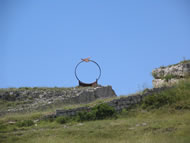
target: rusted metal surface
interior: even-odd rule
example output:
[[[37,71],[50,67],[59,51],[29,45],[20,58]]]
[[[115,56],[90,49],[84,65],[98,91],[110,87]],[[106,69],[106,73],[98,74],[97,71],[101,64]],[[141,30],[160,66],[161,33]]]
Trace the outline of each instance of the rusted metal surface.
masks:
[[[98,85],[98,80],[100,79],[101,75],[101,69],[98,63],[92,60],[89,59],[91,58],[88,58],[84,59],[80,59],[83,61],[81,61],[76,65],[75,70],[75,76],[77,79],[79,83],[79,87],[80,86],[84,87],[93,86],[91,87],[96,86]],[[84,62],[92,62],[93,63],[98,67],[99,71],[99,75],[94,82],[90,83],[86,83],[80,80],[77,74],[77,69],[80,64]]]

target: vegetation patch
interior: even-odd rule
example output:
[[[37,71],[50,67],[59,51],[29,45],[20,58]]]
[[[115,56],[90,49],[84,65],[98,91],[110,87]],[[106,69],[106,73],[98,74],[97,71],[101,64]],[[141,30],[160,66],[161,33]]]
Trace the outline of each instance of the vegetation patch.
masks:
[[[161,92],[163,93],[154,94],[150,96],[145,97],[145,98],[142,105],[144,109],[145,108],[159,108],[165,105],[171,105],[171,104],[176,102],[177,100],[177,99],[176,95],[172,95],[167,93],[169,92]]]
[[[34,122],[31,120],[25,120],[17,122],[16,126],[17,125],[19,127],[28,127],[34,125]]]
[[[180,78],[176,76],[171,74],[167,74],[167,75],[162,78],[167,82],[173,78]]]
[[[156,79],[158,78],[157,74],[154,72],[152,72],[152,76]]]
[[[190,102],[190,80],[188,79],[189,80],[182,81],[174,87],[166,90],[159,93],[147,96],[143,99],[142,107],[144,108],[148,108],[155,109],[159,108],[165,105],[172,105],[179,109],[179,107],[184,108],[190,108],[189,104]]]
[[[60,124],[64,124],[68,122],[69,122],[69,117],[61,116],[56,118],[56,122]]]
[[[116,117],[116,112],[114,108],[110,106],[105,103],[97,105],[94,107],[89,111],[81,112],[78,114],[79,120],[80,121],[98,120],[109,118]]]
[[[73,121],[81,122],[86,121],[98,120],[102,120],[104,119],[116,117],[116,112],[114,108],[110,106],[105,103],[101,103],[103,104],[99,104],[92,108],[91,110],[87,111],[79,112],[76,116],[68,117],[62,116],[58,117],[55,119],[57,123],[63,124]]]

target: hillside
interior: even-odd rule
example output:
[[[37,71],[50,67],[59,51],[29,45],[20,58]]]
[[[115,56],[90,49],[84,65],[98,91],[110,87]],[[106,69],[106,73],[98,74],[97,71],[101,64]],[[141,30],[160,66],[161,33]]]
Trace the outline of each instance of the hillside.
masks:
[[[86,104],[90,102],[94,101],[98,99],[102,99],[107,98],[116,97],[116,95],[114,91],[111,86],[99,86],[95,87],[84,87],[62,88],[51,88],[43,87],[45,88],[40,87],[28,88],[30,87],[0,89],[0,115],[7,114],[7,113],[37,111],[44,111],[48,109],[61,108],[67,108],[68,105],[71,105]]]
[[[179,79],[175,84],[162,84],[164,87],[149,89],[145,89],[144,91],[125,97],[116,97],[115,94],[106,98],[99,98],[88,103],[63,105],[58,104],[56,107],[46,108],[42,110],[37,109],[29,111],[25,110],[21,112],[10,112],[6,114],[2,114],[0,117],[0,143],[46,143],[44,142],[53,143],[121,143],[190,143],[190,137],[190,80],[189,76],[184,76],[183,79]],[[25,101],[25,100],[16,100],[14,96],[14,101],[9,101],[3,97],[4,94],[1,94],[1,105],[4,111],[8,108],[13,108],[18,105],[12,104],[16,101],[19,101],[19,105],[23,105],[20,101]],[[56,109],[68,114],[58,116],[56,113]],[[163,77],[164,82],[169,82],[172,78],[166,80],[167,74]],[[81,108],[80,112],[73,112]],[[10,102],[8,107],[6,102]],[[30,89],[30,93],[32,91],[35,89]]]

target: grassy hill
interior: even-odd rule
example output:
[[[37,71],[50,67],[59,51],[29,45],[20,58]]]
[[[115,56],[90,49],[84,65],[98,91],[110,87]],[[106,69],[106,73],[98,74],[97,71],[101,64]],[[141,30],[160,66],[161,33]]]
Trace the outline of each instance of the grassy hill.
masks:
[[[79,116],[68,118],[60,118],[41,120],[43,116],[50,113],[49,111],[24,113],[15,113],[6,115],[0,117],[0,143],[70,143],[189,143],[190,141],[190,79],[181,82],[174,87],[145,98],[142,103],[128,110],[124,110],[120,113],[114,114],[114,116],[106,116],[104,119],[92,118],[81,121]],[[94,115],[93,113],[89,113],[90,115]],[[106,112],[109,110],[103,110]]]

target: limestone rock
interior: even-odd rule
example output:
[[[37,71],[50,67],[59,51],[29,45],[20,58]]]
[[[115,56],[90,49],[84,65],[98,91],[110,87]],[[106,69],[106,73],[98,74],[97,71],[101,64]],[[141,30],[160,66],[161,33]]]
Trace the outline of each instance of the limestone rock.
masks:
[[[100,98],[102,98],[115,97],[116,95],[114,91],[111,86],[98,86],[96,87],[85,87],[65,88],[16,88],[0,89],[0,99],[3,100],[11,102],[14,101],[18,102],[22,102],[23,103],[15,107],[16,108],[7,109],[8,112],[12,112],[26,110],[40,109],[44,109],[46,106],[53,105],[60,105],[73,104],[88,103]],[[0,111],[1,113],[1,108]]]
[[[180,62],[180,63],[164,67],[157,68],[152,71],[152,74],[155,79],[154,79],[152,83],[155,88],[166,86],[171,86],[177,83],[181,80],[182,80],[187,77],[190,76],[190,61],[183,61],[185,62]]]
[[[169,87],[177,83],[181,80],[185,78],[181,78],[179,79],[171,79],[167,81],[164,79],[155,79],[152,81],[154,88],[167,87]]]

